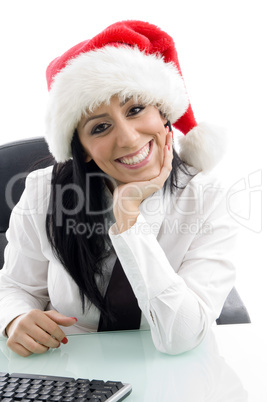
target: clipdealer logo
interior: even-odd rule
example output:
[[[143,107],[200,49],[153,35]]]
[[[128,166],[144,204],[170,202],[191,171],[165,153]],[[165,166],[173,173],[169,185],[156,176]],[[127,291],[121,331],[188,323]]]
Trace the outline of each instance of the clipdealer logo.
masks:
[[[262,170],[259,169],[236,181],[231,187],[227,194],[226,202],[229,215],[243,227],[256,233],[262,232],[263,208],[262,200],[263,196],[262,179]],[[59,205],[61,205],[57,212],[56,220],[58,226],[62,225],[62,213],[64,212],[71,216],[81,209],[90,190],[89,182],[96,174],[92,174],[87,177],[86,195],[77,185],[56,186],[56,197]],[[41,172],[37,172],[43,180],[37,180],[37,188],[34,188],[38,195],[38,205],[28,206],[27,211],[24,205],[22,210],[19,203],[16,205],[15,212],[25,215],[51,213],[49,209],[49,197],[46,195],[50,193],[50,181],[48,177],[44,178]],[[216,188],[212,184],[204,187],[199,186],[197,190],[192,188],[190,194],[182,198],[183,206],[187,205],[187,208],[183,209],[180,204],[175,206],[179,214],[186,215],[190,215],[196,212],[202,216],[204,212],[204,197],[206,192],[212,190],[220,191],[220,188]],[[13,197],[13,190],[18,183],[21,183],[22,187],[27,173],[20,173],[11,178],[6,187],[5,198],[7,206],[12,210],[16,203]],[[74,191],[77,195],[78,203],[73,209],[66,209],[63,205],[63,193],[70,190]],[[160,196],[157,203],[157,198],[153,196],[153,209],[149,210],[150,204],[147,205],[146,214],[152,215],[163,208],[162,201]],[[84,231],[91,236],[86,227],[76,227],[70,218],[68,225],[68,230],[74,230],[79,233]],[[195,227],[191,226],[184,226],[179,227],[179,233],[189,233],[194,232]],[[168,229],[172,232],[177,232],[177,222],[173,223]],[[212,232],[211,227],[205,227],[205,235]],[[112,210],[112,205],[109,205],[107,210],[101,211],[106,213]],[[90,213],[94,214],[100,211],[89,211],[86,205],[86,213]],[[193,201],[194,209],[197,205],[197,210],[189,208]],[[104,229],[96,227],[100,231]]]
[[[262,230],[262,216],[263,218],[262,209],[262,170],[260,169],[249,174],[245,177],[239,180],[233,185],[228,193],[227,202],[228,211],[232,218],[245,228],[250,230],[256,233],[260,233]]]

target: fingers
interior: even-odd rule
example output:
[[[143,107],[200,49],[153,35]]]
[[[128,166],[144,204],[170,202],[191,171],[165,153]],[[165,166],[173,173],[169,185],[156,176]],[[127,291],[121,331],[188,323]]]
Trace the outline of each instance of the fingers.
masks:
[[[172,132],[169,132],[166,136],[166,145],[164,149],[164,156],[163,167],[168,169],[170,174],[170,172],[172,168],[173,150],[173,136]]]
[[[66,326],[66,327],[74,325],[77,321],[77,318],[73,317],[68,317],[62,314],[61,314],[54,310],[52,310],[44,312],[44,314],[56,323],[62,326]]]
[[[30,336],[35,339],[40,343],[45,345],[49,347],[51,343],[48,342],[48,338],[55,339],[60,342],[65,336],[65,334],[62,330],[53,319],[51,316],[51,319],[47,313],[39,310],[33,310],[27,314],[29,319],[30,319],[29,324],[27,321],[25,327],[23,328],[26,332],[30,326]],[[44,335],[41,337],[41,333]]]
[[[32,327],[30,335],[31,339],[33,339],[36,343],[44,346],[48,348],[56,348],[60,346],[60,340],[64,339],[65,335],[62,330],[61,333],[63,334],[61,334],[57,337],[51,333],[36,325]]]
[[[27,357],[33,353],[31,352],[23,346],[21,344],[17,343],[13,343],[10,345],[8,339],[7,344],[7,346],[14,352],[23,357]]]
[[[164,155],[163,164],[159,175],[150,181],[149,184],[150,189],[156,189],[153,191],[156,191],[163,187],[164,184],[168,178],[172,169],[173,150],[172,141],[172,132],[168,132],[166,136],[166,144],[164,148]]]
[[[28,356],[29,354],[36,353],[40,354],[45,352],[50,348],[58,348],[61,342],[65,344],[67,341],[65,334],[58,325],[62,325],[69,326],[74,324],[78,320],[73,317],[67,317],[54,311],[44,312],[40,310],[31,310],[31,311],[18,317],[9,325],[7,346],[11,348],[15,352],[23,356]]]
[[[26,357],[32,354],[41,354],[45,352],[49,349],[47,346],[42,345],[37,342],[32,338],[26,334],[22,336],[18,343],[11,340],[11,337],[7,342],[7,346],[16,353],[24,357]]]

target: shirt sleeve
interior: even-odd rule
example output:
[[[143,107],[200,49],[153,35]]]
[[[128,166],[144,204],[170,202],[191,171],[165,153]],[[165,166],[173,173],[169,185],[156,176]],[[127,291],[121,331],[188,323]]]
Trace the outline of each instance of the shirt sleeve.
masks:
[[[234,284],[235,276],[235,268],[233,262],[233,253],[237,228],[227,211],[225,194],[211,194],[205,202],[207,212],[204,219],[203,215],[197,232],[186,246],[181,236],[181,231],[175,238],[176,246],[173,241],[174,234],[166,234],[168,246],[162,248],[156,236],[152,233],[144,216],[140,213],[135,225],[125,232],[119,234],[115,223],[110,229],[110,236],[116,252],[120,259],[126,275],[138,300],[139,305],[150,326],[153,340],[156,348],[164,353],[175,354],[182,353],[195,347],[201,342],[211,325],[219,315],[227,296]],[[175,255],[174,247],[183,255],[182,262],[175,266],[175,257],[170,258],[169,254]],[[211,228],[211,233],[206,233],[206,228]]]
[[[9,228],[6,235],[8,242],[5,251],[5,263],[3,268],[0,272],[0,333],[5,336],[5,328],[14,318],[33,309],[40,309],[44,310],[49,300],[47,285],[47,279],[48,261],[43,255],[40,238],[36,224],[36,219],[44,220],[46,213],[44,206],[44,198],[42,192],[41,187],[36,185],[36,174],[30,174],[26,180],[26,187],[19,202],[14,208],[11,215]],[[33,202],[38,200],[40,201],[36,203]]]

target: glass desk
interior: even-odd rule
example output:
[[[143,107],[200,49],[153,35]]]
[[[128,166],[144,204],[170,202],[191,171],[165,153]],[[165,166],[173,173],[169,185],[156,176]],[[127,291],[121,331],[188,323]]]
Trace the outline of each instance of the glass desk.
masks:
[[[134,402],[229,402],[262,401],[265,394],[265,380],[266,349],[267,343],[264,338],[264,332],[260,336],[253,324],[243,324],[239,325],[214,326],[201,345],[189,352],[175,356],[166,355],[159,352],[154,348],[149,331],[132,331],[70,335],[68,344],[41,355],[32,355],[26,358],[20,357],[7,348],[5,339],[1,338],[0,343],[0,371],[42,374],[109,380],[119,380],[132,385],[133,392],[125,401]]]

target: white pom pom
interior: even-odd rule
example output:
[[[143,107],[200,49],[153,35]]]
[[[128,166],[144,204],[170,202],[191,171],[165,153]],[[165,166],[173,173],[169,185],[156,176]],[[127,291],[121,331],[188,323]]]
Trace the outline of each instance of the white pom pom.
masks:
[[[180,149],[179,154],[180,158],[188,164],[202,171],[211,170],[221,159],[225,153],[227,146],[227,134],[223,129],[204,122],[202,122],[191,130],[185,135],[179,138],[179,145]]]

